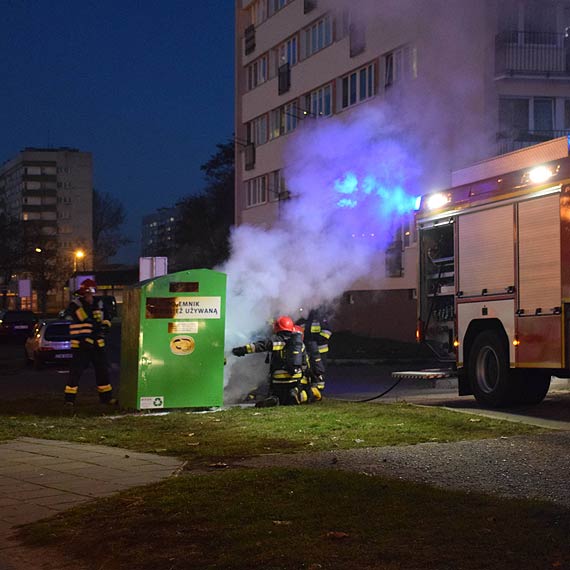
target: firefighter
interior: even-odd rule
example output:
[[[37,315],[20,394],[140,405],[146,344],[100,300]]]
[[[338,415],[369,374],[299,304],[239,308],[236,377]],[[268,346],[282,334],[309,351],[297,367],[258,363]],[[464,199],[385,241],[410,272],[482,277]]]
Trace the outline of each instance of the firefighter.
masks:
[[[309,365],[310,386],[309,397],[309,401],[320,401],[325,387],[326,360],[329,350],[328,343],[332,333],[329,326],[327,318],[317,310],[311,310],[307,318],[297,321],[297,325],[302,327],[304,332],[304,339]]]
[[[75,404],[80,377],[89,364],[93,364],[100,402],[104,404],[116,404],[110,382],[108,365],[105,346],[105,336],[111,325],[109,317],[101,300],[95,301],[94,296],[96,285],[92,279],[86,279],[81,284],[79,289],[75,292],[73,300],[64,312],[64,316],[70,321],[70,334],[72,354],[72,360],[67,384],[64,391],[64,400],[66,404],[71,406]]]
[[[268,353],[270,368],[269,372],[270,376],[269,397],[255,405],[259,407],[267,407],[277,405],[297,405],[302,403],[299,388],[299,384],[302,377],[302,361],[304,350],[301,334],[295,331],[293,320],[288,316],[280,316],[273,322],[273,335],[269,338],[249,343],[244,346],[232,348],[232,353],[239,357],[249,354],[264,352]]]

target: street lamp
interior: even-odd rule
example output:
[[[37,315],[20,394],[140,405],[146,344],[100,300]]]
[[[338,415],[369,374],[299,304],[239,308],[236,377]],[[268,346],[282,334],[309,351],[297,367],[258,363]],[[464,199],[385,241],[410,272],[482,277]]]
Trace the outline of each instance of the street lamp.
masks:
[[[77,264],[78,260],[82,260],[85,256],[85,252],[82,250],[76,250],[74,253],[74,273],[77,272]]]

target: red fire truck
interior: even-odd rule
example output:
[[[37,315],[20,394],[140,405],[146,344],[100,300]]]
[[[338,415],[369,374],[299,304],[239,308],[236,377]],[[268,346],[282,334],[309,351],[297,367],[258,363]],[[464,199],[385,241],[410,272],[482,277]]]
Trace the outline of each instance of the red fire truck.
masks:
[[[570,377],[570,137],[563,137],[485,161],[453,173],[451,189],[423,197],[417,220],[419,248],[419,312],[418,339],[426,342],[444,359],[453,359],[456,364],[460,395],[473,395],[481,405],[496,407],[517,404],[536,404],[543,400],[549,388],[551,376]]]

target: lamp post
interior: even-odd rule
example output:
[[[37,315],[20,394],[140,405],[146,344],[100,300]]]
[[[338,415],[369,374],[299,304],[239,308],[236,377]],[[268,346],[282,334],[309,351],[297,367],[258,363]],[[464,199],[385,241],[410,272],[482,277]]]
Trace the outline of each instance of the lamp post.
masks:
[[[77,271],[77,266],[78,260],[83,260],[85,256],[85,252],[82,250],[76,250],[74,253],[74,273],[78,272]]]

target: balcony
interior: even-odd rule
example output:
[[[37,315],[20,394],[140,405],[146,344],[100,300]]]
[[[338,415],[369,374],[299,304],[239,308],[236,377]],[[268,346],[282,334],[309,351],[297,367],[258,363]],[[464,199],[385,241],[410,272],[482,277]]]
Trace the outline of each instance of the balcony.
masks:
[[[570,78],[570,38],[562,33],[507,31],[496,35],[496,77],[513,76],[528,76]]]
[[[504,154],[518,150],[557,138],[565,136],[570,136],[570,130],[559,130],[557,131],[512,131],[508,133],[499,133],[497,138],[498,146],[498,154]]]
[[[255,51],[256,45],[256,34],[254,25],[249,25],[245,30],[245,56],[249,55]]]

